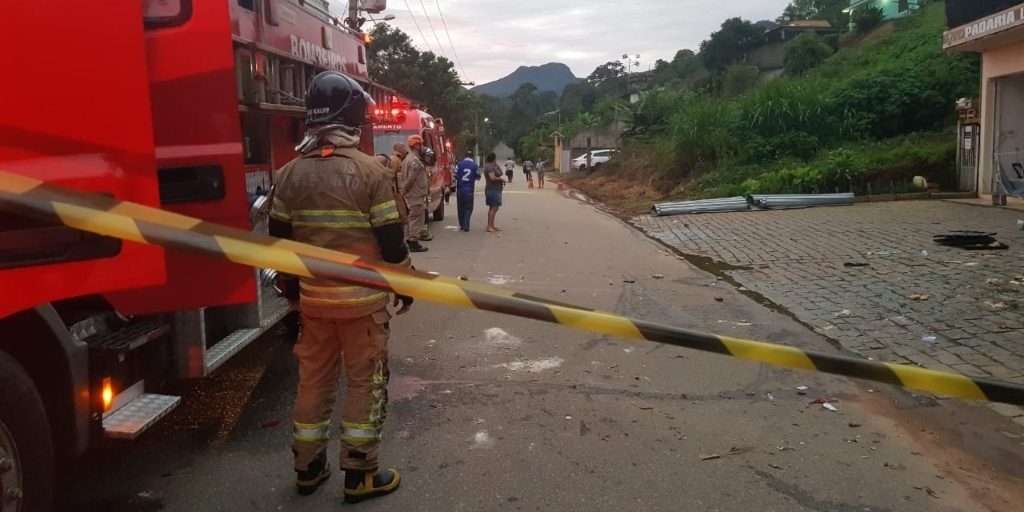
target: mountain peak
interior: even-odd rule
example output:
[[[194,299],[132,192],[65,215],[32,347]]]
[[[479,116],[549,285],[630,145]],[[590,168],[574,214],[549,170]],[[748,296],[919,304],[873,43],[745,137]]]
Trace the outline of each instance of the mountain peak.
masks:
[[[572,72],[568,66],[562,63],[553,62],[537,66],[521,66],[504,78],[472,88],[473,92],[504,98],[510,96],[523,84],[529,82],[536,86],[539,92],[553,91],[560,94],[566,85],[581,81]]]

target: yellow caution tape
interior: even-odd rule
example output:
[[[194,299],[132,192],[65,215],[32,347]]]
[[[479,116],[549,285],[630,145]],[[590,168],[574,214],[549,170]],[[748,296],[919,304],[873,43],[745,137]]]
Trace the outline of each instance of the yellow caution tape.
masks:
[[[519,316],[594,332],[645,340],[704,351],[780,366],[865,379],[922,391],[979,400],[1024,405],[1024,386],[915,367],[810,351],[768,343],[732,338],[647,322],[516,293],[495,287],[466,282],[374,261],[368,261],[352,255],[227,227],[153,208],[44,183],[38,180],[0,171],[0,208],[23,215],[59,221],[66,226],[102,235],[196,253],[254,267],[267,268],[294,275],[327,278],[397,293],[428,301]]]

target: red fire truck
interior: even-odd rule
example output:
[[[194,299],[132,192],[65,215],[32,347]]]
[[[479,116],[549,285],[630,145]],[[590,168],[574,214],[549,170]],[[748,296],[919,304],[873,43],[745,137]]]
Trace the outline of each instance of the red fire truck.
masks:
[[[327,0],[108,0],[101,5],[72,0],[11,0],[0,3],[0,66],[6,73],[0,83],[0,169],[240,228],[266,232],[265,193],[271,185],[271,171],[293,158],[304,129],[303,95],[313,75],[325,69],[339,69],[363,84],[381,105],[396,92],[368,81],[365,36],[330,11]],[[105,438],[134,439],[177,405],[181,398],[160,393],[172,380],[207,376],[281,319],[288,309],[274,288],[274,272],[90,234],[8,213],[0,200],[0,512],[46,510],[52,498],[54,459],[73,457]],[[368,116],[361,149],[373,153],[372,119]],[[385,2],[361,1],[363,11],[378,13]],[[46,20],[46,30],[40,33],[37,20]]]
[[[452,157],[452,143],[446,138],[444,120],[434,117],[427,113],[421,105],[398,95],[391,95],[376,106],[373,113],[374,123],[373,131],[374,143],[374,151],[378,154],[390,154],[396,142],[405,143],[410,135],[420,135],[424,141],[424,147],[432,150],[437,158],[436,162],[428,162],[429,196],[426,212],[428,220],[440,221],[444,220],[445,208],[453,191],[452,169],[454,161]]]

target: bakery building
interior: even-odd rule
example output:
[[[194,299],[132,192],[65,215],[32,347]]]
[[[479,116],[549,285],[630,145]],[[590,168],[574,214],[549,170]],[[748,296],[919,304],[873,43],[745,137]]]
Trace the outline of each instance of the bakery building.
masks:
[[[960,158],[961,184],[965,189],[977,190],[979,197],[988,198],[995,196],[995,203],[1006,201],[1024,204],[1024,4],[1019,0],[946,0],[947,30],[944,34],[943,49],[948,52],[976,52],[982,56],[980,99],[962,101],[958,106],[961,122],[959,148]]]

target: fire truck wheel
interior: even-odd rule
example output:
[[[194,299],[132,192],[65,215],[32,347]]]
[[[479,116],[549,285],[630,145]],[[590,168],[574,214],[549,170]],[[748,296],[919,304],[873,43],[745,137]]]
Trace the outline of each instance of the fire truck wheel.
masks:
[[[445,216],[445,212],[444,203],[442,202],[435,211],[434,211],[432,215],[435,222],[443,221]]]
[[[51,509],[54,483],[54,455],[50,429],[42,401],[31,379],[21,366],[9,355],[0,350],[0,512],[16,512],[47,511]]]

